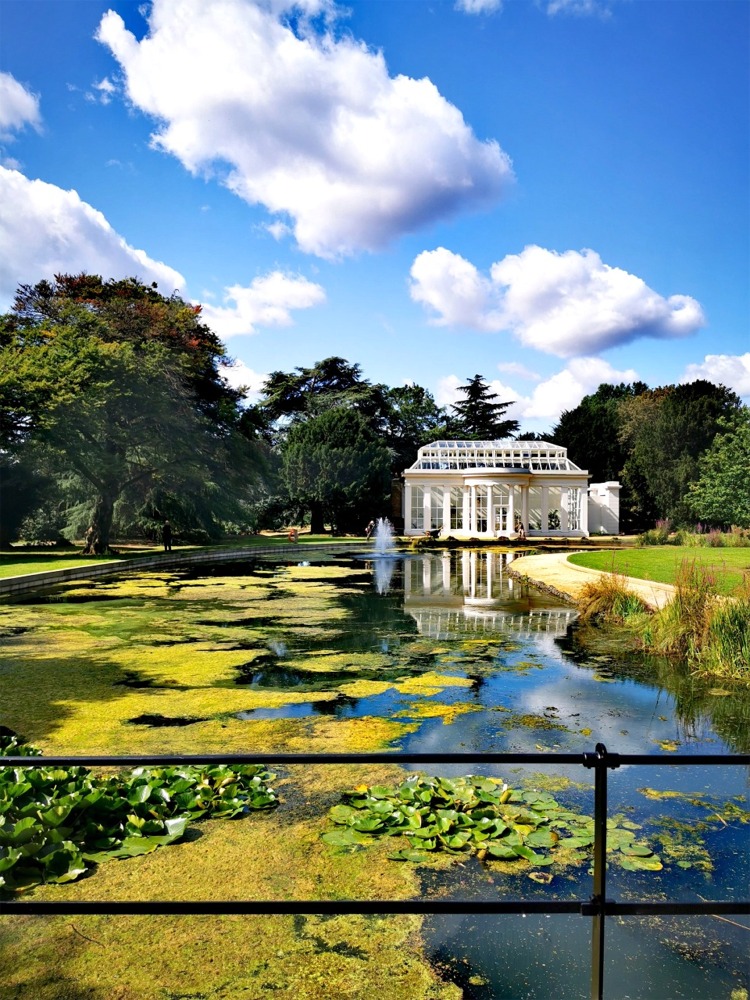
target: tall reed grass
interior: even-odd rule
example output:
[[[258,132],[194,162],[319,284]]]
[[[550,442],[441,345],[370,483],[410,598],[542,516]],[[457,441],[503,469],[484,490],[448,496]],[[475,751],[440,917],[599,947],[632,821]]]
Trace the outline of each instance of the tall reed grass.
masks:
[[[634,637],[634,644],[649,652],[670,656],[687,662],[694,673],[720,676],[750,683],[750,579],[746,576],[739,593],[729,598],[716,594],[716,579],[709,570],[694,561],[683,560],[677,576],[675,598],[661,609],[652,613],[638,596],[627,590],[625,578],[615,574],[602,574],[598,580],[587,584],[582,590],[578,602],[579,615],[584,622],[616,624],[627,627]]]
[[[692,531],[684,529],[672,530],[670,522],[666,520],[656,522],[655,528],[647,530],[637,536],[636,544],[640,547],[668,545],[721,548],[745,548],[750,547],[750,529],[737,526],[732,526],[728,531],[723,531],[713,528],[705,528],[700,524]]]

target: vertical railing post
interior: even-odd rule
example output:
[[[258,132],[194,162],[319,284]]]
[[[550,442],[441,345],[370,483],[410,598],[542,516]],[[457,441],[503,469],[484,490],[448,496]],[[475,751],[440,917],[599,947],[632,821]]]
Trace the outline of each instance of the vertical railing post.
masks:
[[[605,927],[606,881],[607,821],[607,789],[608,753],[604,744],[598,743],[595,748],[595,754],[585,754],[585,766],[594,768],[594,848],[593,871],[593,894],[587,912],[591,912],[592,920],[591,983],[591,1000],[603,1000]]]

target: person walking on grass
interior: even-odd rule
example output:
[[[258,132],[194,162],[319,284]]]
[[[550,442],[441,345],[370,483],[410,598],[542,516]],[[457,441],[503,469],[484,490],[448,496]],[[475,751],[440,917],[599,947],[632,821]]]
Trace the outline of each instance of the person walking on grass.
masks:
[[[168,519],[164,521],[162,532],[162,539],[165,552],[171,552],[172,548],[172,528]]]

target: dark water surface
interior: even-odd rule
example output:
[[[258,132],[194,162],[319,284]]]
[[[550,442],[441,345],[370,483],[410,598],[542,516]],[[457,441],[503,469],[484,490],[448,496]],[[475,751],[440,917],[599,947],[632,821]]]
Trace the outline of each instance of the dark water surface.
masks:
[[[503,776],[511,785],[544,785],[569,807],[593,814],[593,775],[581,767],[556,765],[555,753],[591,750],[601,741],[611,752],[653,754],[653,765],[610,771],[609,810],[639,824],[666,864],[663,871],[631,872],[610,864],[607,895],[619,901],[747,899],[750,894],[748,775],[744,767],[669,766],[671,754],[733,754],[750,749],[750,695],[692,679],[684,668],[619,651],[616,637],[586,642],[570,608],[511,579],[505,557],[496,552],[464,550],[370,560],[371,578],[352,572],[338,599],[348,616],[345,621],[300,623],[292,630],[275,616],[272,589],[261,619],[256,615],[247,624],[264,629],[264,650],[237,671],[236,685],[247,690],[310,692],[310,699],[236,713],[237,719],[395,717],[418,724],[393,746],[411,752],[540,752],[546,759],[534,767],[471,767],[471,771]],[[426,950],[443,973],[460,985],[467,1000],[575,1000],[589,996],[591,921],[585,917],[554,916],[430,918],[424,923]],[[606,1000],[748,999],[737,991],[750,986],[750,920],[707,917],[633,918],[607,920]],[[423,892],[466,898],[588,899],[593,890],[586,870],[555,875],[550,885],[540,886],[525,874],[503,875],[472,858],[440,874],[425,868]],[[406,695],[396,688],[363,697],[315,697],[353,679],[399,679],[422,672],[469,678],[471,685],[443,687],[438,694]],[[304,657],[322,651],[388,654],[388,667],[311,673],[304,669]],[[265,573],[271,586],[284,566],[231,564],[210,570],[215,578]],[[442,775],[466,773],[466,766],[432,768]],[[119,683],[135,687],[149,683],[131,674]],[[92,587],[89,603],[114,599]],[[195,621],[202,625],[207,608],[195,601]],[[215,627],[221,618],[214,599],[210,621]],[[174,593],[190,575],[174,574]],[[66,602],[65,587],[54,598]],[[85,601],[79,592],[67,600]]]

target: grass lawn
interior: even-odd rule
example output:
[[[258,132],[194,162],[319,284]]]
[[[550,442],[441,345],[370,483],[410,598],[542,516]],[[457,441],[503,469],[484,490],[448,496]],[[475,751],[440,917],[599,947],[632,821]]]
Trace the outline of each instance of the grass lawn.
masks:
[[[90,565],[94,562],[112,562],[113,558],[97,557],[86,557],[76,556],[70,553],[49,554],[41,555],[38,551],[22,553],[3,553],[0,557],[0,577],[8,577],[73,567]]]
[[[750,574],[750,548],[709,548],[667,545],[642,548],[623,551],[605,550],[573,554],[568,559],[577,565],[605,572],[611,572],[642,579],[674,584],[681,565],[685,560],[703,567],[715,577],[717,591],[724,594],[732,594],[742,585],[743,574]]]
[[[128,546],[115,543],[116,556],[80,556],[69,550],[60,551],[39,549],[7,551],[0,553],[0,578],[89,565],[96,563],[136,558],[161,553],[161,545]],[[279,532],[242,537],[214,546],[175,546],[174,551],[229,549],[274,545],[288,545],[288,532]],[[347,538],[324,535],[300,534],[298,542],[308,544],[339,542],[363,542],[363,538]]]

